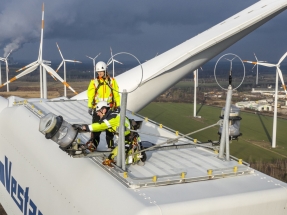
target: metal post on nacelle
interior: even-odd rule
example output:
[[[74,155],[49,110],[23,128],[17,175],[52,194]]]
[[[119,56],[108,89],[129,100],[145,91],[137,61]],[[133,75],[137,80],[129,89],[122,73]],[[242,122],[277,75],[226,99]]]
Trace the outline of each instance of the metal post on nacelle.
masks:
[[[224,149],[226,149],[226,160],[229,160],[230,153],[229,152],[229,120],[230,110],[232,95],[232,87],[233,86],[229,85],[227,92],[226,102],[225,109],[224,113],[223,126],[220,143],[219,158],[223,159],[224,157]]]
[[[128,95],[126,90],[124,88],[122,95],[121,104],[120,121],[121,124],[119,124],[123,127],[121,137],[122,135],[122,149],[121,153],[122,163],[122,169],[125,170],[126,170],[126,164],[125,147],[125,124],[126,118],[127,100],[127,95]]]
[[[226,108],[228,109],[227,112],[228,116],[227,114],[226,125],[226,160],[229,161],[230,159],[230,146],[229,148],[230,140],[230,133],[229,120],[231,104],[232,96],[232,87],[233,86],[229,85],[227,95],[227,103],[228,103]]]
[[[117,166],[121,167],[124,171],[126,168],[125,149],[125,120],[126,116],[127,98],[127,90],[126,92],[125,88],[121,94],[121,104],[120,117],[119,136],[118,148],[117,161]]]
[[[276,143],[277,127],[277,113],[278,97],[278,70],[276,70],[276,78],[275,89],[274,106],[274,110],[273,125],[272,142],[272,148],[276,148]]]

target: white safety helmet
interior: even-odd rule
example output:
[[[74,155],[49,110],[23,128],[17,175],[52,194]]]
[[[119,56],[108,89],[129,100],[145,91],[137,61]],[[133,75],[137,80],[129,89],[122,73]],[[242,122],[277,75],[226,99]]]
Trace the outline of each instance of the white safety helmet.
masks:
[[[110,107],[106,101],[99,101],[101,102],[97,103],[96,110],[97,111],[101,110],[103,107]]]
[[[96,65],[96,72],[105,71],[106,73],[107,66],[105,62],[101,61],[99,61]]]

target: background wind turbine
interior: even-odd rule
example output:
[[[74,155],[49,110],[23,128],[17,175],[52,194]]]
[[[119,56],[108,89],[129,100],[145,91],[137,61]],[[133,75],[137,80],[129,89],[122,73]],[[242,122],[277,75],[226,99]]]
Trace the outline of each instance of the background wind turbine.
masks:
[[[64,64],[64,82],[66,82],[66,62],[82,63],[81,61],[71,60],[64,59],[64,58],[59,47],[58,43],[56,43],[57,47],[62,58],[62,61],[56,70],[57,73],[63,64]],[[64,85],[64,96],[67,97],[66,87],[68,86]]]
[[[94,76],[94,80],[96,77],[95,72],[96,74],[95,66],[95,62],[96,58],[102,53],[100,53],[94,58],[90,57],[86,55],[86,57],[87,57],[93,60]]]
[[[13,50],[11,50],[8,55],[4,58],[0,58],[0,62],[1,61],[4,61],[6,65],[6,80],[8,83],[8,75],[9,71],[8,62],[8,58],[12,51]],[[1,78],[2,80],[1,75],[1,62],[0,63],[0,85],[2,85],[2,81]],[[7,84],[7,92],[9,92],[9,84]]]
[[[34,62],[33,62],[26,66],[16,71],[17,72],[24,71],[17,75],[2,85],[1,84],[0,88],[34,71],[39,67],[40,67],[40,84],[41,98],[47,98],[47,86],[46,73],[44,70],[43,79],[42,78],[42,66],[53,78],[57,78],[59,80],[71,90],[76,94],[78,93],[72,88],[68,85],[68,83],[63,80],[52,68],[45,64],[48,61],[43,61],[42,56],[43,39],[44,19],[44,4],[43,2],[42,9],[42,16],[41,35],[39,53],[38,59]],[[42,85],[42,80],[44,84],[44,86],[42,86]],[[43,91],[44,88],[44,97],[42,92]]]
[[[275,93],[274,110],[273,128],[272,143],[272,148],[276,148],[276,142],[277,124],[277,113],[278,95],[278,74],[281,80],[282,86],[287,96],[286,87],[286,86],[284,82],[282,72],[280,68],[280,65],[282,61],[286,58],[287,54],[287,51],[280,59],[278,63],[276,64],[264,63],[248,61],[242,61],[244,62],[251,63],[256,65],[256,64],[268,67],[276,67],[276,76]]]
[[[120,64],[124,64],[118,61],[113,58],[112,49],[110,46],[111,55],[111,59],[108,63],[107,66],[111,64],[112,62],[113,64],[113,79],[114,77],[114,62],[116,62]]]
[[[257,67],[256,81],[256,85],[258,85],[258,65],[260,64],[255,64],[252,69],[252,71],[255,66]],[[258,59],[255,54],[254,52],[254,55],[257,62],[258,63],[263,63],[267,61],[258,61]]]

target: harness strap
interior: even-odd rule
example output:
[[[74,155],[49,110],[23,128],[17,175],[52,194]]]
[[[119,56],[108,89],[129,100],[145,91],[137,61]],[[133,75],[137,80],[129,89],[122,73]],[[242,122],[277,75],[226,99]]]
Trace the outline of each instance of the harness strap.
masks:
[[[113,81],[112,84],[112,88],[110,85],[111,85],[111,79],[110,77],[106,78],[108,79],[108,83],[107,83],[105,78],[103,82],[100,82],[98,78],[96,80],[98,84],[97,87],[95,82],[95,87],[96,85],[95,93],[95,97],[97,94],[97,92],[100,87],[106,83],[110,89],[111,93],[111,98],[113,106],[115,102],[114,99],[113,88],[112,90],[113,85]]]

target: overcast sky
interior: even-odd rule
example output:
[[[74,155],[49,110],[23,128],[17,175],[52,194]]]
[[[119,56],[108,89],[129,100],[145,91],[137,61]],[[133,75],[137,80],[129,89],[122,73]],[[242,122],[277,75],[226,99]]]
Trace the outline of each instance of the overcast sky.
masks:
[[[100,52],[102,53],[99,60],[107,61],[110,55],[109,50],[110,45],[114,53],[126,51],[136,55],[142,62],[187,40],[251,5],[257,2],[256,0],[247,0],[241,1],[233,0],[107,0],[50,0],[45,2],[45,24],[44,35],[43,58],[47,60],[61,60],[55,43],[58,42],[64,57],[68,59],[87,60],[86,55],[95,56]],[[38,56],[40,36],[41,18],[41,9],[42,1],[34,0],[0,0],[0,56],[5,54],[11,49],[15,50],[12,56],[17,60],[36,60]],[[287,17],[287,11],[285,11],[222,53],[232,52],[245,59],[253,59],[253,52],[255,52],[259,60],[276,61],[287,51],[287,33],[286,29]]]

